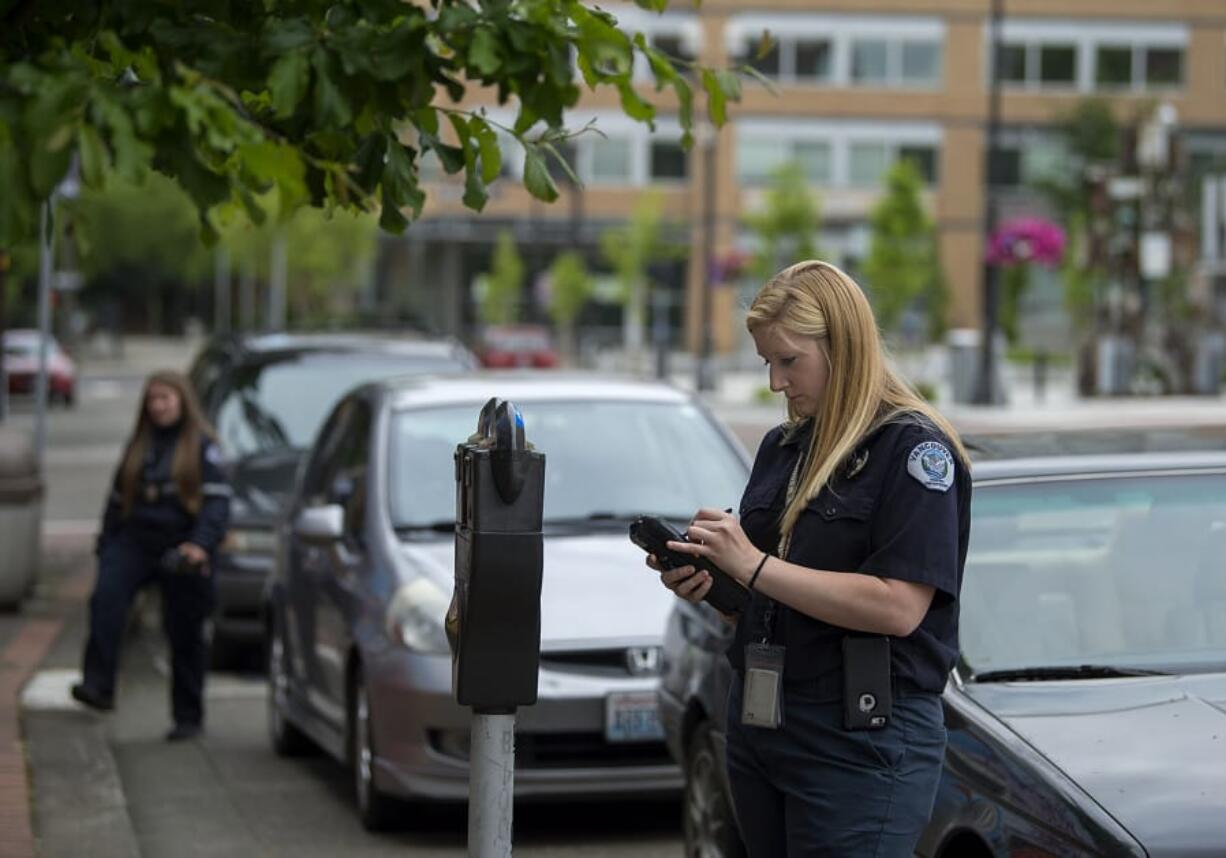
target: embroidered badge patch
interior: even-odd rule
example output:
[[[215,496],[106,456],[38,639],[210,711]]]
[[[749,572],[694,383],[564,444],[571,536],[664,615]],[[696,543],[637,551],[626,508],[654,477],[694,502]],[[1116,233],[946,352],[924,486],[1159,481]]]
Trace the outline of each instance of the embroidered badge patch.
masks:
[[[943,444],[933,441],[926,441],[915,446],[909,455],[907,463],[908,473],[928,489],[945,493],[952,486],[954,478],[954,461],[950,452]]]

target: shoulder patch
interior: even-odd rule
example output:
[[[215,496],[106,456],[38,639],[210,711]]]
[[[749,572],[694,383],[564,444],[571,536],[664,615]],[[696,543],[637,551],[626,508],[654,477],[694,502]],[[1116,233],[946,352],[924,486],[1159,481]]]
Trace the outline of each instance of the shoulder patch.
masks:
[[[952,454],[943,444],[935,441],[926,441],[914,446],[907,459],[907,472],[928,489],[946,493],[953,484],[955,463]]]

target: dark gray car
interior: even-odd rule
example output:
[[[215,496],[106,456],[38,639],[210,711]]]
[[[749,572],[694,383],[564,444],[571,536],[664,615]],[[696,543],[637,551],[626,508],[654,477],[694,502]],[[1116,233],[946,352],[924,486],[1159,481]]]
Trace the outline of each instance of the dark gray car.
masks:
[[[971,538],[961,600],[961,658],[943,697],[949,741],[935,812],[916,852],[925,858],[1004,858],[1008,856],[1139,856],[1183,858],[1224,854],[1226,823],[1226,453],[1142,454],[983,462],[976,465]],[[661,686],[661,712],[670,748],[686,769],[686,854],[708,856],[743,854],[727,798],[723,732],[731,670],[723,653],[732,631],[705,607],[680,602],[668,621]]]
[[[219,597],[214,615],[213,663],[227,665],[246,652],[258,652],[263,642],[262,605],[267,576],[271,572],[275,547],[273,527],[286,505],[301,458],[328,412],[344,393],[361,383],[411,373],[452,372],[475,367],[474,357],[453,341],[407,334],[329,334],[222,335],[208,342],[194,361],[190,376],[207,417],[215,428],[228,462],[234,495],[230,529],[214,563]]]
[[[580,376],[494,374],[476,377],[411,379],[367,386],[346,397],[329,417],[311,450],[280,536],[277,571],[268,598],[271,741],[283,753],[300,748],[307,737],[353,767],[360,814],[371,827],[385,821],[388,795],[461,801],[467,797],[469,712],[452,702],[450,654],[443,623],[454,583],[454,448],[474,431],[480,407],[493,394],[512,401],[524,411],[528,440],[547,455],[539,702],[518,712],[516,752],[517,797],[669,794],[680,790],[680,772],[667,753],[657,714],[658,653],[673,599],[627,537],[628,524],[638,513],[652,513],[683,524],[699,505],[726,507],[734,503],[748,475],[748,460],[738,443],[688,395],[664,386]]]

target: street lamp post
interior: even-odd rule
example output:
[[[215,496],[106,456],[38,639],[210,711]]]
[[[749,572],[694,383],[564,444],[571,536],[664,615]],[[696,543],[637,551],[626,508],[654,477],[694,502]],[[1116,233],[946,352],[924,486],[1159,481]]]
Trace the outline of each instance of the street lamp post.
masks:
[[[997,202],[992,183],[992,170],[997,158],[999,137],[1001,92],[1000,69],[1002,50],[1002,24],[1004,0],[992,0],[990,28],[991,34],[990,41],[989,96],[984,165],[985,208],[984,219],[985,241],[995,232],[998,217]],[[995,365],[994,342],[996,337],[999,302],[998,267],[987,262],[984,253],[983,274],[983,333],[980,343],[979,373],[973,399],[976,404],[992,404],[995,400]]]

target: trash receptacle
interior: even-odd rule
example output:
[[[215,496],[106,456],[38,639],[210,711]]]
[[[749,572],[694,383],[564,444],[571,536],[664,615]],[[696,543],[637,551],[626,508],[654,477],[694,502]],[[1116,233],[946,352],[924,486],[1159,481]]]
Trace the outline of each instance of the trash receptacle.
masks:
[[[0,547],[0,609],[16,608],[31,589],[39,562],[43,495],[44,489],[33,444],[25,433],[0,427]]]
[[[948,331],[946,342],[948,357],[948,374],[953,402],[958,403],[971,403],[975,401],[982,360],[981,349],[982,335],[978,329],[961,328]],[[995,339],[992,393],[994,404],[1000,404],[1007,401],[1003,382],[1004,338],[998,333]]]

